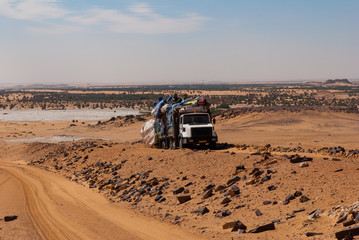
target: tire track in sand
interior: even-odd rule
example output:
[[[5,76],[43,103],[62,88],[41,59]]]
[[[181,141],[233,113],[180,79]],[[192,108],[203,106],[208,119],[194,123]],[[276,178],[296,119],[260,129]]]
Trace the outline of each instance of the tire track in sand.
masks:
[[[16,179],[22,186],[25,196],[26,210],[38,233],[44,239],[74,239],[78,240],[83,239],[124,239],[128,240],[149,239],[167,240],[194,239],[203,239],[176,227],[151,219],[139,216],[125,209],[122,209],[111,204],[102,196],[82,186],[73,183],[62,177],[40,169],[24,165],[16,165],[10,162],[5,163],[1,162],[1,169],[5,171],[12,177]]]

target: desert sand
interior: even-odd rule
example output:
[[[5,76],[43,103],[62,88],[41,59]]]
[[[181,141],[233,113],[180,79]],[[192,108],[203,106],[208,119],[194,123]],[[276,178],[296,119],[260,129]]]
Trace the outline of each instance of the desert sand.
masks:
[[[357,114],[307,111],[298,112],[280,111],[278,112],[250,113],[230,119],[217,119],[216,130],[222,144],[220,149],[214,150],[165,150],[148,148],[140,142],[140,128],[144,122],[136,119],[123,119],[96,124],[92,123],[52,122],[0,123],[0,218],[9,215],[17,215],[19,219],[9,222],[0,221],[0,239],[308,239],[335,239],[335,232],[348,228],[337,222],[339,216],[331,212],[332,207],[340,206],[344,209],[359,201],[359,154],[347,154],[350,149],[359,149],[359,119]],[[223,228],[223,224],[233,221],[241,221],[250,230],[275,220],[275,230],[258,233],[239,233]],[[299,167],[300,163],[291,163],[288,157],[297,154],[311,159],[306,167]],[[140,194],[138,190],[144,184],[152,184],[153,190],[158,186],[165,186],[154,194]],[[191,195],[190,200],[181,204],[176,197],[182,194]],[[346,149],[345,153],[339,151],[333,155],[327,148],[339,146]],[[114,182],[107,182],[114,179],[126,185],[116,193]],[[284,204],[286,196],[296,192],[298,196]],[[234,185],[240,189],[240,194],[229,194]],[[320,208],[321,213],[314,217],[307,213]],[[322,233],[312,237],[306,237],[307,232]],[[176,195],[172,192],[182,187],[184,191]],[[209,209],[208,214],[195,210]],[[212,188],[211,193],[204,197],[204,193]],[[228,181],[234,177],[235,182],[231,185]],[[221,203],[227,196],[229,203]],[[71,141],[58,142],[59,138]],[[222,185],[222,191],[215,191]]]

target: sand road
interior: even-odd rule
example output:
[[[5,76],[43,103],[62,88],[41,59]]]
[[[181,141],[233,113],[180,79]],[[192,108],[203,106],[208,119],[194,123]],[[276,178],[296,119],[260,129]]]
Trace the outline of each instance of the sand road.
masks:
[[[104,197],[93,191],[73,183],[62,177],[43,170],[28,166],[24,163],[6,162],[2,160],[0,164],[0,213],[19,215],[19,219],[15,221],[6,223],[0,220],[0,239],[200,239],[200,238],[181,230],[177,227],[135,215],[127,210],[118,208],[107,201]]]

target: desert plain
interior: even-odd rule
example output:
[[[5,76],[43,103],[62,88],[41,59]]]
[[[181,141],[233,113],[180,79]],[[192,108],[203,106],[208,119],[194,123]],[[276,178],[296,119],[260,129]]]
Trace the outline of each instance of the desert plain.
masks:
[[[248,111],[228,109],[217,114],[215,128],[219,137],[217,149],[170,149],[149,148],[141,142],[140,128],[152,116],[132,116],[104,119],[100,122],[88,121],[54,121],[0,122],[0,239],[316,239],[337,239],[336,232],[359,226],[359,113],[317,108],[261,108],[253,107]],[[13,221],[5,221],[4,216],[18,216]],[[264,231],[260,231],[260,226],[266,226]],[[353,237],[347,239],[358,239],[358,235]]]

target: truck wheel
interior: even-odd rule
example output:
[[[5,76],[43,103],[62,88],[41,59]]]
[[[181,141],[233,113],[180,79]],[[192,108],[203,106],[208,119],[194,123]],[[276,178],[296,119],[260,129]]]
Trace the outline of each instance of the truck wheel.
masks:
[[[184,148],[183,143],[183,141],[181,137],[179,140],[179,149],[183,149]]]
[[[175,145],[175,141],[172,139],[170,139],[169,142],[169,149],[175,149],[176,148]]]
[[[211,150],[215,150],[216,149],[216,145],[218,144],[214,143],[210,143],[209,147]]]
[[[161,144],[162,149],[166,149],[167,148],[166,144],[167,146],[166,141],[167,140],[163,140],[162,139]]]

